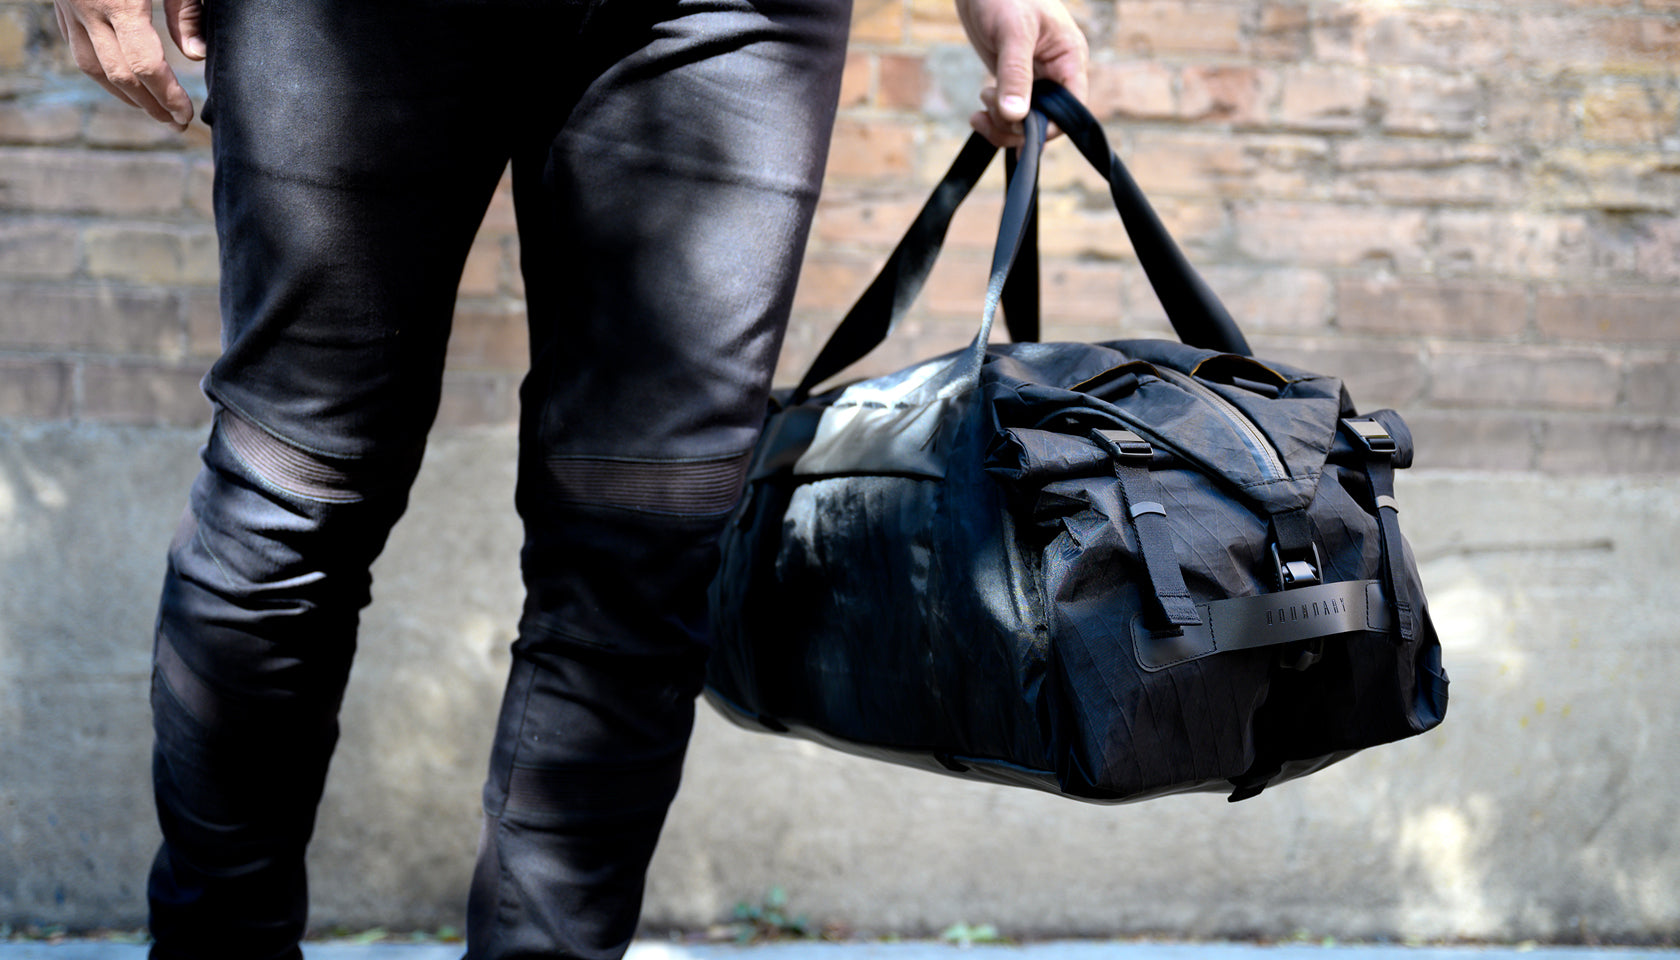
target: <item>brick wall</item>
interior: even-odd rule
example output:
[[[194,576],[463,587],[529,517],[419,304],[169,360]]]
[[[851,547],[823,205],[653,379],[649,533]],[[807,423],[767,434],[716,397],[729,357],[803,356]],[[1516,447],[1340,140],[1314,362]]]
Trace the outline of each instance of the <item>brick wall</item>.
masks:
[[[1420,434],[1420,466],[1661,473],[1680,466],[1680,4],[1677,0],[1430,1],[1085,0],[1076,7],[1094,49],[1091,103],[1176,235],[1249,332],[1258,352],[1347,377],[1361,406],[1396,405]],[[0,418],[93,423],[195,424],[208,415],[195,383],[216,351],[215,255],[206,129],[175,135],[112,101],[68,66],[48,2],[0,0]],[[840,121],[781,377],[793,379],[870,276],[960,143],[981,76],[947,0],[857,0]],[[1042,210],[1047,336],[1093,340],[1166,331],[1100,184],[1070,149],[1054,149],[1044,169]],[[448,427],[511,423],[525,346],[512,207],[505,185],[495,199],[464,272],[442,421]],[[998,201],[995,186],[969,203],[919,308],[871,370],[965,343],[973,330]]]

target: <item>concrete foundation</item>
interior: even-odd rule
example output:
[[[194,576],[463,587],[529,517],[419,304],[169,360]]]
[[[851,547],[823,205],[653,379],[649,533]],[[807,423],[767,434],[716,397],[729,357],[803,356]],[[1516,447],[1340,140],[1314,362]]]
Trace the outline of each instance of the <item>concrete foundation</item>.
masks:
[[[1680,586],[1680,480],[1413,472],[1401,477],[1402,522],[1418,554],[1454,684],[1447,724],[1427,736],[1376,750],[1240,805],[1206,795],[1109,808],[916,773],[730,727],[703,708],[685,782],[650,879],[646,915],[650,927],[705,926],[780,885],[793,912],[870,933],[929,933],[959,921],[994,924],[1010,935],[1241,935],[1662,941],[1680,934],[1680,727],[1680,629],[1668,604]],[[147,691],[151,620],[164,552],[196,464],[197,431],[0,425],[0,923],[109,927],[144,923],[144,876],[157,839],[149,796]],[[500,431],[437,436],[406,517],[381,560],[312,858],[316,924],[407,928],[459,925],[477,832],[477,797],[519,601],[512,434]]]

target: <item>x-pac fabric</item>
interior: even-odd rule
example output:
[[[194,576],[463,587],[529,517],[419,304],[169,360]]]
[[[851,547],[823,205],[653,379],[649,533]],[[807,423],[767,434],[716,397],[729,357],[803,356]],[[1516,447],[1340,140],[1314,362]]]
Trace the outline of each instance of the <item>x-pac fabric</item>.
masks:
[[[707,696],[724,715],[749,728],[804,736],[854,753],[982,780],[1030,786],[1093,802],[1121,802],[1186,791],[1222,791],[1239,800],[1372,746],[1417,734],[1444,719],[1448,683],[1414,560],[1399,531],[1392,472],[1411,463],[1411,434],[1392,410],[1360,415],[1339,379],[1252,357],[1239,329],[1173,243],[1088,112],[1061,88],[1041,81],[1010,185],[981,328],[970,348],[814,396],[812,388],[880,344],[909,306],[938,253],[950,217],[995,151],[975,137],[799,387],[773,401],[742,503],[723,539],[723,567],[713,586],[714,632]],[[988,343],[997,304],[1029,226],[1047,117],[1106,175],[1141,262],[1181,339],[1038,344],[1032,298],[1012,298],[1014,344]]]

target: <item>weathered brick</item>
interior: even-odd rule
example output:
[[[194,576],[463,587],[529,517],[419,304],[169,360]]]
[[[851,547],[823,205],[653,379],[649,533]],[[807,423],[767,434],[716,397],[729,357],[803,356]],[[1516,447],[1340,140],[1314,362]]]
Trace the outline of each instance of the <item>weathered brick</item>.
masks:
[[[1680,355],[1670,354],[1661,356],[1630,356],[1625,360],[1627,405],[1635,412],[1674,415],[1680,414]]]
[[[1438,406],[1495,407],[1538,409],[1609,410],[1616,405],[1620,387],[1620,373],[1611,357],[1600,351],[1572,349],[1452,344],[1436,344],[1430,348],[1430,401]]]
[[[518,420],[518,377],[514,375],[472,371],[446,370],[443,378],[440,405],[435,425],[442,429],[454,429],[510,426]]]
[[[1247,45],[1244,27],[1244,6],[1236,4],[1197,2],[1193,0],[1130,0],[1118,7],[1119,19],[1115,32],[1115,46],[1122,53],[1137,56],[1156,56],[1178,54],[1235,54],[1243,52]]]
[[[879,268],[879,261],[865,261],[853,258],[844,259],[824,257],[807,259],[802,268],[792,309],[801,313],[843,314],[865,290]]]
[[[1680,58],[1680,23],[1671,17],[1657,16],[1605,18],[1591,24],[1602,38],[1602,43],[1607,55],[1605,67],[1612,72],[1635,71],[1672,75]]]
[[[469,249],[463,268],[462,278],[458,288],[458,294],[463,297],[487,297],[496,295],[501,289],[504,259],[500,238],[490,235],[478,237]]]
[[[1544,422],[1537,468],[1545,472],[1566,473],[1617,473],[1674,475],[1680,469],[1680,424],[1667,418],[1634,420],[1618,418],[1557,416]]]
[[[1087,324],[1108,328],[1110,337],[1120,336],[1119,322],[1122,315],[1122,287],[1126,273],[1137,268],[1118,263],[1091,263],[1050,260],[1041,263],[1040,282],[1041,319],[1045,327]]]
[[[1077,196],[1042,196],[1039,203],[1040,249],[1045,257],[1072,259],[1087,257],[1102,259],[1133,259],[1132,247],[1120,219],[1106,196],[1085,201]],[[1168,230],[1181,244],[1191,246],[1208,243],[1224,233],[1226,226],[1224,210],[1217,204],[1163,198],[1153,205]]]
[[[1256,355],[1307,370],[1341,378],[1362,409],[1386,407],[1405,408],[1418,402],[1426,384],[1424,368],[1418,348],[1402,342],[1374,341],[1355,341],[1349,338],[1329,339],[1255,336],[1250,338]]]
[[[870,102],[872,90],[875,58],[873,54],[854,49],[848,51],[842,74],[838,105],[841,110],[862,106]]]
[[[1097,61],[1091,65],[1087,101],[1092,113],[1100,120],[1123,119],[1167,119],[1177,114],[1173,89],[1173,72],[1165,66],[1150,61]]]
[[[53,358],[0,358],[0,417],[34,419],[62,419],[70,416],[72,397],[71,372],[68,364]]]
[[[1541,335],[1549,340],[1680,345],[1680,290],[1669,286],[1636,291],[1619,285],[1613,287],[1541,289],[1536,297],[1536,325]]]
[[[1253,67],[1221,66],[1192,66],[1184,69],[1180,76],[1179,116],[1189,120],[1247,125],[1257,125],[1266,121],[1270,103],[1277,93],[1281,82],[1275,73]]]
[[[1467,135],[1475,132],[1486,110],[1480,76],[1471,74],[1450,75],[1416,69],[1403,69],[1384,74],[1379,85],[1379,97],[1383,104],[1381,124],[1385,130],[1401,133]]]
[[[28,50],[29,26],[26,11],[18,9],[0,9],[0,71],[12,71],[21,69],[28,63]]]
[[[1518,338],[1527,330],[1529,316],[1528,293],[1522,284],[1421,278],[1398,279],[1391,276],[1353,276],[1339,278],[1336,284],[1336,324],[1347,332],[1456,338]]]
[[[1413,272],[1423,264],[1427,218],[1423,211],[1383,207],[1262,201],[1237,205],[1234,212],[1239,250],[1248,255],[1265,261],[1291,263],[1297,266],[1375,264],[1391,265],[1398,272]]]
[[[500,235],[511,235],[517,232],[517,219],[513,200],[511,171],[506,171],[493,192],[480,228],[481,233],[488,233]]]
[[[522,372],[529,367],[528,327],[524,308],[491,303],[469,303],[457,305],[447,351],[447,364],[454,369],[507,372]]]
[[[977,325],[982,312],[989,275],[989,259],[976,254],[965,255],[953,253],[941,257],[936,263],[916,304],[919,315],[935,315],[966,319]]]
[[[949,45],[958,46],[967,44],[967,37],[957,13],[955,4],[946,0],[901,0],[908,13],[908,38],[910,43],[917,46]]]
[[[1373,85],[1370,77],[1362,71],[1351,68],[1315,65],[1298,65],[1281,73],[1277,120],[1288,127],[1327,131],[1350,131],[1364,126],[1378,106],[1372,97]]]
[[[198,367],[128,363],[87,363],[82,366],[80,418],[101,422],[155,426],[193,426],[208,423],[212,411],[199,386],[205,370]]]
[[[1334,182],[1331,194],[1339,199],[1463,205],[1513,202],[1522,198],[1521,157],[1517,150],[1490,144],[1424,140],[1354,140],[1338,145],[1337,164],[1344,174]]]
[[[1485,135],[1497,142],[1514,143],[1554,144],[1569,141],[1577,135],[1579,106],[1579,90],[1569,85],[1541,85],[1522,77],[1489,76],[1483,73],[1479,78],[1487,91],[1487,105]]]
[[[1320,271],[1273,267],[1262,268],[1215,265],[1200,270],[1204,279],[1243,330],[1253,334],[1284,333],[1327,333],[1331,313],[1331,280]],[[1130,321],[1145,320],[1159,323],[1165,330],[1168,320],[1152,288],[1140,270],[1133,268],[1124,273],[1124,295],[1125,315]]]
[[[186,160],[179,156],[160,154],[105,153],[47,148],[0,149],[0,209],[98,213],[117,215],[152,215],[174,213],[182,207],[187,176]]]
[[[1445,8],[1380,6],[1351,2],[1327,8],[1316,17],[1313,34],[1315,52],[1320,60],[1334,62],[1427,66],[1446,71],[1499,67],[1511,46],[1511,29],[1506,14]]]
[[[88,227],[83,237],[85,264],[88,275],[100,279],[116,279],[157,286],[195,285],[204,286],[217,283],[218,267],[215,236],[207,227],[183,227],[149,224]]]
[[[1671,214],[1653,217],[1643,224],[1633,242],[1634,271],[1638,277],[1653,280],[1680,280],[1680,217]]]
[[[1586,140],[1599,143],[1633,145],[1659,145],[1666,139],[1674,136],[1680,126],[1680,91],[1639,82],[1609,82],[1599,84],[1587,91],[1583,99],[1582,134]]]
[[[920,56],[892,54],[881,54],[878,58],[878,74],[877,105],[885,109],[915,110],[921,107],[927,94],[929,81],[924,66],[924,59]]]
[[[1429,251],[1431,263],[1437,271],[1451,274],[1548,279],[1592,275],[1593,244],[1588,220],[1582,215],[1516,212],[1503,210],[1443,210],[1435,216],[1434,233]]]
[[[215,358],[221,354],[221,321],[219,295],[216,290],[190,290],[183,295],[185,320],[187,331],[187,356],[195,358]]]
[[[1540,418],[1530,414],[1493,411],[1455,411],[1421,409],[1402,411],[1413,436],[1415,449],[1414,469],[1467,469],[1526,471],[1535,468],[1542,427]]]
[[[207,147],[210,139],[209,128],[196,118],[185,132],[177,132],[171,127],[154,120],[141,110],[108,98],[96,101],[87,112],[83,132],[84,141],[93,146],[122,148]]]
[[[202,218],[208,220],[214,217],[213,195],[214,173],[214,164],[208,159],[201,158],[190,161],[186,190],[186,202],[188,210]]]
[[[907,24],[907,13],[904,0],[856,0],[852,8],[852,20],[850,36],[853,43],[873,43],[896,44],[904,41]]]
[[[1228,134],[1185,133],[1148,130],[1140,132],[1126,160],[1144,191],[1152,196],[1181,195],[1189,197],[1221,196],[1240,197],[1271,196],[1300,196],[1312,190],[1324,179],[1329,151],[1321,139],[1290,136],[1253,136],[1235,137]]]
[[[1522,9],[1514,19],[1512,49],[1513,66],[1527,73],[1553,73],[1565,70],[1577,70],[1589,73],[1603,69],[1607,55],[1604,32],[1576,14]]]
[[[912,174],[916,133],[914,126],[883,121],[866,121],[855,119],[841,119],[836,124],[825,176],[830,180],[851,181],[877,181],[902,179]]]
[[[81,109],[73,104],[55,103],[0,102],[0,144],[47,145],[67,143],[76,139],[81,129]]]
[[[0,219],[0,276],[48,278],[67,278],[76,271],[78,260],[76,238],[77,232],[72,224],[55,220],[40,220]]]
[[[1312,23],[1311,9],[1306,3],[1292,2],[1273,2],[1266,0],[1261,7],[1258,29],[1252,41],[1252,54],[1257,59],[1295,62],[1308,58]]]
[[[0,303],[6,303],[6,310],[0,314],[0,348],[59,349],[118,354],[178,357],[184,347],[179,298],[167,291],[99,286],[69,286],[0,283]]]

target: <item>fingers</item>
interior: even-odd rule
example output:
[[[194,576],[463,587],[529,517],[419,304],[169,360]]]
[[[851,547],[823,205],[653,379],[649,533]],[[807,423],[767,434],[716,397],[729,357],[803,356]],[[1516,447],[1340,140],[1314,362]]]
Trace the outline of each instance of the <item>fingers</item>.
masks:
[[[193,60],[204,60],[207,54],[207,48],[203,33],[203,0],[164,0],[165,17],[172,39],[184,55]]]
[[[152,118],[183,131],[193,115],[192,102],[163,56],[162,40],[150,22],[150,0],[126,0],[120,3],[95,0],[56,0],[56,12],[78,68],[119,99],[145,111]]]

